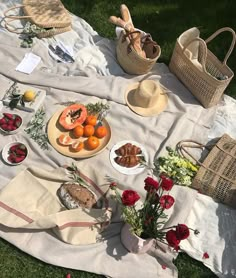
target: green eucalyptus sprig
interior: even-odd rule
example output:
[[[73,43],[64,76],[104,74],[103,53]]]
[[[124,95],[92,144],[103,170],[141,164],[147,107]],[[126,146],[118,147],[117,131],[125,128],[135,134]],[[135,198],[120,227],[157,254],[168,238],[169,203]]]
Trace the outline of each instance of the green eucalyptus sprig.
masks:
[[[101,121],[102,121],[104,117],[105,118],[107,114],[110,109],[110,108],[109,104],[105,104],[101,102],[98,102],[94,104],[92,103],[87,104],[86,107],[88,114],[93,115],[98,115],[98,120]]]
[[[49,149],[49,145],[47,133],[45,131],[45,112],[43,108],[41,108],[36,112],[34,116],[28,124],[24,131],[28,134],[29,134],[30,138],[34,140],[43,150],[47,150]]]
[[[70,175],[70,177],[73,181],[85,186],[86,187],[90,187],[84,179],[80,177],[79,170],[76,165],[72,162],[71,166],[69,166],[66,168]]]

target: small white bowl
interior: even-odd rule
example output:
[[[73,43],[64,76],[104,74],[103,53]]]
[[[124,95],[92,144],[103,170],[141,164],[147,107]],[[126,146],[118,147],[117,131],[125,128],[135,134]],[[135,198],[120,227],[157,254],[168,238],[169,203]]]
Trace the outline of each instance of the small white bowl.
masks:
[[[2,150],[2,157],[5,162],[10,165],[18,165],[22,163],[27,158],[28,154],[28,150],[27,146],[23,143],[18,141],[14,141],[16,142],[12,142],[4,146],[4,148]],[[16,162],[12,162],[9,160],[10,152],[10,148],[14,146],[15,145],[21,145],[25,147],[26,152],[25,157],[22,161]]]
[[[20,120],[21,121],[18,127],[14,130],[6,130],[1,127],[1,123],[0,125],[0,129],[3,133],[11,135],[12,134],[13,134],[17,133],[20,129],[23,123],[23,119],[22,118],[19,114],[13,113],[7,113],[5,114],[9,114],[13,116],[14,117],[18,117]],[[7,117],[3,115],[6,113],[0,113],[0,123],[3,118],[7,118]]]

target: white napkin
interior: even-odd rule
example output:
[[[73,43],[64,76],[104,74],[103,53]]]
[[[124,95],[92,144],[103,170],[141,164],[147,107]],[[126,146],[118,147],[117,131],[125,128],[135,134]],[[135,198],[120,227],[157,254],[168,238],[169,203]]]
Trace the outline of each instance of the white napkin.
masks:
[[[19,71],[28,74],[32,73],[32,72],[37,66],[40,63],[41,59],[42,58],[32,53],[26,53],[23,59],[20,63],[16,68],[16,71]]]

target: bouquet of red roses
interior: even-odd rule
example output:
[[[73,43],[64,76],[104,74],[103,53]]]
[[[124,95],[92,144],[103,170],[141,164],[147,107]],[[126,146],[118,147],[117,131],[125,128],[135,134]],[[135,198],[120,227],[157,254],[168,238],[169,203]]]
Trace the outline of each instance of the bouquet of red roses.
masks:
[[[168,245],[178,251],[180,242],[189,237],[191,229],[184,224],[180,224],[170,227],[165,227],[164,225],[168,216],[164,212],[173,206],[175,199],[169,193],[174,184],[172,179],[163,174],[157,180],[151,177],[147,177],[144,181],[144,188],[146,192],[146,196],[142,205],[138,207],[137,203],[140,198],[139,194],[133,190],[124,190],[121,196],[117,189],[117,185],[114,181],[110,184],[110,188],[114,190],[116,200],[120,203],[122,210],[122,217],[124,221],[130,225],[132,233],[144,239],[151,238]],[[199,233],[197,230],[194,230],[195,235]]]

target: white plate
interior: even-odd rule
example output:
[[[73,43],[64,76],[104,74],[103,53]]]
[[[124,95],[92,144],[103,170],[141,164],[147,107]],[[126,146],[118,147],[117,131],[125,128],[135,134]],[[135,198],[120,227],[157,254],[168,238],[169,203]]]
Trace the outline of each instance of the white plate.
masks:
[[[6,144],[2,150],[2,157],[5,162],[10,165],[14,165],[12,166],[18,165],[24,162],[28,155],[28,151],[29,152],[27,147],[26,144],[18,141],[13,142],[7,144],[7,146]],[[15,144],[21,144],[25,146],[27,150],[27,153],[25,157],[21,162],[15,163],[9,161],[8,158],[9,154],[9,150],[13,145],[17,145]]]
[[[135,141],[129,140],[125,140],[119,142],[113,146],[110,152],[110,161],[113,167],[118,171],[123,174],[129,175],[138,174],[142,172],[145,168],[146,167],[140,164],[130,168],[125,167],[121,166],[115,162],[115,157],[116,159],[117,155],[115,152],[116,150],[127,143],[130,143],[140,148],[147,164],[148,160],[148,155],[146,149],[139,143]]]

